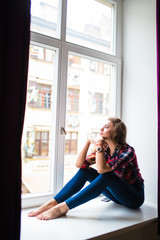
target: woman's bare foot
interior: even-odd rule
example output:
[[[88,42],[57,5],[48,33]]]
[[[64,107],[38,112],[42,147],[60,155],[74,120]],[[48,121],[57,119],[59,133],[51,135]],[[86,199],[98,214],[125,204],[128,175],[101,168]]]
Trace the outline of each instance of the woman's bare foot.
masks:
[[[53,219],[66,215],[66,214],[69,210],[69,209],[66,203],[64,202],[62,203],[61,203],[56,206],[51,208],[47,211],[42,213],[42,214],[37,215],[37,219],[42,220],[48,220]]]
[[[44,212],[57,205],[58,204],[56,200],[55,199],[51,199],[50,201],[40,206],[37,210],[29,212],[28,215],[30,217],[34,217]]]

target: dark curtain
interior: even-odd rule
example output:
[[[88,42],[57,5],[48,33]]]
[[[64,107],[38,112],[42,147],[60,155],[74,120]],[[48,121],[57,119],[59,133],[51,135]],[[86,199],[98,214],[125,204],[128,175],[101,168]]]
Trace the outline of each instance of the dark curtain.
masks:
[[[157,102],[158,108],[158,232],[160,235],[160,1],[158,0],[157,0],[156,5],[156,16],[157,34],[157,84],[158,104]]]
[[[3,0],[0,5],[0,125],[1,132],[0,136],[1,140],[0,151],[0,196],[1,209],[0,207],[1,227],[0,238],[7,240],[17,240],[20,236],[20,223],[21,201],[21,140],[25,108],[28,64],[29,46],[30,24],[30,0]]]

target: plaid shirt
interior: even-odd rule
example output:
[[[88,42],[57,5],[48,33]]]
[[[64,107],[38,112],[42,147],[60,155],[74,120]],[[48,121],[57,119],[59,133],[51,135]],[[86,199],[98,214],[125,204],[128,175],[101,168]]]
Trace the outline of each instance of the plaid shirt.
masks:
[[[125,145],[121,146],[123,147],[116,148],[112,156],[111,157],[109,152],[110,152],[109,148],[104,149],[104,153],[106,161],[106,162],[115,173],[118,177],[126,181],[130,184],[134,184],[136,180],[143,181],[144,181],[140,173],[140,171],[138,167],[137,159],[134,148],[127,144]],[[90,166],[91,165],[95,163],[95,157],[96,153],[95,152],[88,155],[87,154],[86,160],[85,160],[83,165],[82,168],[89,168]]]

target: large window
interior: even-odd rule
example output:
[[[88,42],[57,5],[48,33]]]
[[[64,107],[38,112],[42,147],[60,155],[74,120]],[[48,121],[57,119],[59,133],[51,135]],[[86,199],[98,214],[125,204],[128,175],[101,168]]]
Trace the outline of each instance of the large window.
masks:
[[[29,60],[28,83],[25,118],[22,141],[22,189],[23,197],[22,206],[34,206],[35,204],[40,204],[52,196],[72,177],[76,170],[75,163],[77,155],[88,138],[99,136],[99,130],[106,120],[108,116],[120,115],[121,93],[121,62],[119,46],[120,46],[120,37],[118,27],[120,23],[121,14],[117,14],[117,10],[120,11],[118,0],[31,0],[31,38]]]

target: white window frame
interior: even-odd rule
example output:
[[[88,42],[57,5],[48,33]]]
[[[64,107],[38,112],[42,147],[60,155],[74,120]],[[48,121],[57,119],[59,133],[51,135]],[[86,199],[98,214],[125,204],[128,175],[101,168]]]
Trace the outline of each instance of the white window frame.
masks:
[[[114,89],[111,90],[113,95],[115,93],[115,107],[114,112],[117,117],[121,117],[121,80],[122,58],[122,1],[120,0],[110,1],[112,0],[106,0],[109,2],[115,4],[114,27],[115,35],[114,48],[115,50],[113,55],[108,54],[74,44],[65,41],[66,27],[66,12],[67,0],[61,0],[61,28],[60,39],[57,39],[33,32],[31,32],[31,44],[33,44],[49,48],[58,51],[58,57],[56,60],[59,67],[55,73],[55,79],[58,79],[54,83],[54,99],[53,114],[54,124],[53,126],[55,134],[52,138],[52,145],[55,147],[51,157],[51,164],[50,168],[51,174],[50,184],[52,191],[47,193],[31,194],[24,194],[22,197],[22,208],[37,206],[52,198],[63,186],[64,160],[64,145],[65,137],[60,132],[60,128],[65,126],[66,103],[67,83],[68,53],[75,53],[81,56],[87,56],[87,58],[103,61],[114,66]]]

